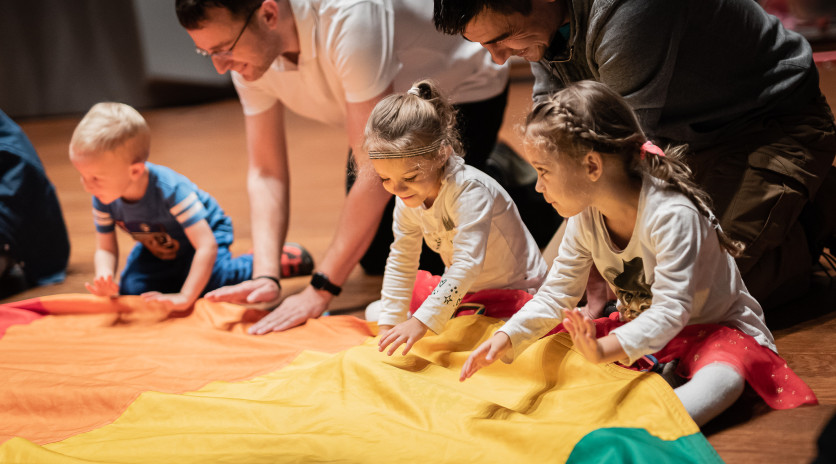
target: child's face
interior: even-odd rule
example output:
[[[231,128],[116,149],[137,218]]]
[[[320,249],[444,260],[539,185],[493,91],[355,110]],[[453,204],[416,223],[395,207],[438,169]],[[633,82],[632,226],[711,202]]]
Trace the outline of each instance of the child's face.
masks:
[[[523,157],[536,169],[538,176],[536,190],[542,194],[546,200],[562,217],[566,218],[576,215],[588,207],[591,203],[591,197],[589,193],[590,181],[582,163],[571,158],[567,155],[559,156],[537,149],[533,144],[525,143]]]
[[[125,147],[120,147],[119,149],[92,154],[83,154],[71,153],[71,162],[81,175],[81,181],[85,190],[104,204],[109,204],[116,200],[125,196],[135,184],[137,177],[137,171],[141,171],[141,163],[131,163],[127,157],[120,150]],[[134,201],[139,198],[127,198]]]
[[[432,163],[419,157],[413,158],[371,160],[373,165],[382,182],[383,187],[389,192],[401,198],[405,205],[413,208],[419,206],[423,203],[426,207],[430,207],[436,198],[441,184],[441,173],[443,164]]]

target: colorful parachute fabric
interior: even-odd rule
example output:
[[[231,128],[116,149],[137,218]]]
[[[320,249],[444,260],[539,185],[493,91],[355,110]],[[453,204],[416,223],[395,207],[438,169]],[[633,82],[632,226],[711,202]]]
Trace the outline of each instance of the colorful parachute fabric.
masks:
[[[407,356],[379,353],[370,324],[355,318],[340,315],[322,318],[290,331],[258,337],[245,334],[245,328],[264,313],[200,300],[191,314],[177,317],[145,308],[139,300],[126,297],[111,301],[83,295],[62,295],[0,307],[0,321],[16,320],[0,339],[0,443],[0,463],[93,463],[318,462],[373,463],[412,462],[426,457],[434,462],[717,462],[721,461],[665,382],[657,375],[631,371],[611,365],[593,365],[573,350],[567,334],[553,335],[537,342],[512,364],[495,363],[465,382],[458,382],[459,369],[471,350],[491,335],[502,322],[483,316],[465,316],[452,320],[442,335],[424,337]]]

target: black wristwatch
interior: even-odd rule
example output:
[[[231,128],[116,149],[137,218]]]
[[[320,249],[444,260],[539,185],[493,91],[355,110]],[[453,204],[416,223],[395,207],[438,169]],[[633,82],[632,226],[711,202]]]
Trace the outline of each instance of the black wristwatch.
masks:
[[[339,295],[341,291],[341,287],[336,285],[332,283],[324,273],[320,272],[313,273],[310,285],[316,289],[320,290],[324,290],[336,296]]]

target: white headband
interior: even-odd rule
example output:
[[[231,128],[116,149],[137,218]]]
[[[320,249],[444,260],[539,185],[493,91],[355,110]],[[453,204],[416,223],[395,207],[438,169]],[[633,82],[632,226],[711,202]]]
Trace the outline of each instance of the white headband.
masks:
[[[370,159],[391,159],[406,158],[424,155],[432,153],[440,149],[441,141],[437,141],[432,144],[422,147],[394,152],[390,152],[370,151],[368,154]]]

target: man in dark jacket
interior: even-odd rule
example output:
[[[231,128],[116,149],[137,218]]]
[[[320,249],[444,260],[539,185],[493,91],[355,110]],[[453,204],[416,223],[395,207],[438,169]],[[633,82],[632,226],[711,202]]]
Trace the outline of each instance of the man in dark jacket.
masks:
[[[744,256],[736,260],[749,290],[767,308],[804,292],[809,284],[811,266],[817,261],[824,244],[832,236],[836,219],[836,175],[832,166],[836,152],[836,133],[832,112],[821,93],[810,45],[799,34],[789,31],[752,0],[479,0],[435,1],[434,22],[438,29],[482,44],[499,64],[515,55],[532,62],[535,100],[577,80],[592,79],[608,84],[632,105],[649,137],[658,144],[689,144],[689,163],[699,184],[712,196],[716,212],[724,229],[747,246]]]

